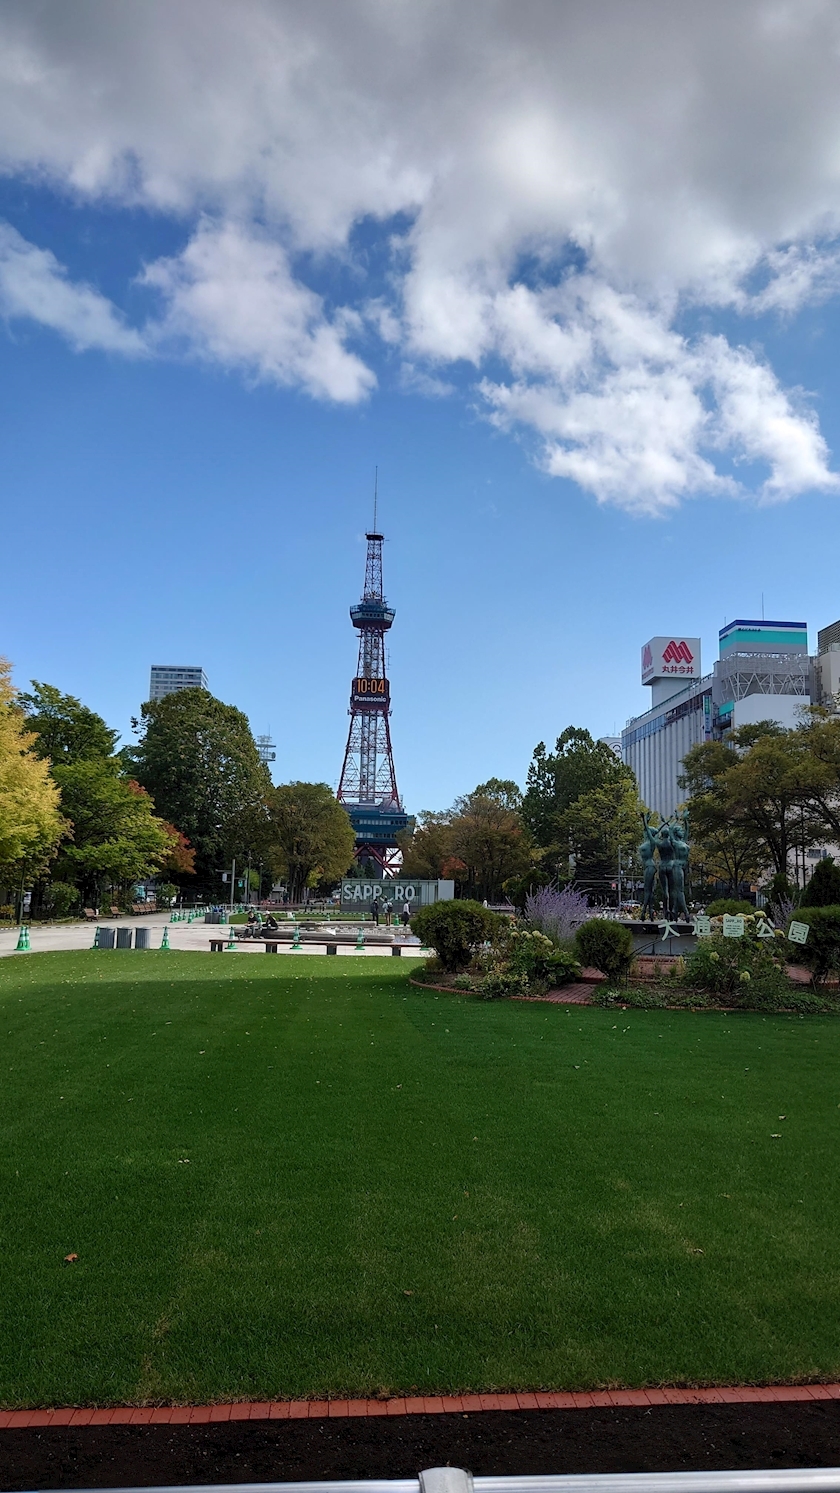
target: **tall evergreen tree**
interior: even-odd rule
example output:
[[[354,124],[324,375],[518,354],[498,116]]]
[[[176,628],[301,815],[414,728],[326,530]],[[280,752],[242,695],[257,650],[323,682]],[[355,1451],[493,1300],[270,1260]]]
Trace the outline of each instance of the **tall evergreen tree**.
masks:
[[[606,743],[595,741],[588,730],[569,725],[557,739],[554,752],[548,752],[543,742],[538,744],[528,771],[523,806],[523,815],[538,846],[553,847],[563,837],[561,823],[563,816],[583,795],[622,783],[635,786],[633,771],[623,763]]]

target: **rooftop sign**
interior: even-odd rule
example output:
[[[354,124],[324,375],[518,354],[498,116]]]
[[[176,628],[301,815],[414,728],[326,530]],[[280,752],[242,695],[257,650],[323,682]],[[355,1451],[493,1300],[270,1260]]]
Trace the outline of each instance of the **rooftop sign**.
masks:
[[[644,646],[641,655],[641,675],[643,684],[650,685],[663,678],[683,678],[687,681],[701,677],[701,640],[697,638],[688,638],[676,635],[651,638]]]
[[[719,631],[720,656],[724,657],[729,652],[767,651],[772,652],[786,651],[808,653],[807,624],[802,622],[744,619],[735,619]]]

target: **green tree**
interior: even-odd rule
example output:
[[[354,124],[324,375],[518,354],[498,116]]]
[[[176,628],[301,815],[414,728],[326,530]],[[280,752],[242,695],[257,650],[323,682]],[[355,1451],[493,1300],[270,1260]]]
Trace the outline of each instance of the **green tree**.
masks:
[[[401,875],[422,879],[437,879],[444,876],[444,866],[451,862],[452,854],[450,816],[448,812],[423,810],[418,813],[414,827],[398,837],[398,844],[403,856]]]
[[[60,811],[59,792],[50,775],[49,765],[36,754],[37,742],[17,704],[16,693],[11,683],[11,667],[5,659],[0,659],[0,878],[16,883],[21,876],[32,876],[46,866],[67,826]]]
[[[754,882],[768,863],[768,853],[761,837],[747,813],[735,811],[727,791],[727,772],[739,763],[739,755],[733,744],[710,741],[696,745],[686,753],[679,782],[689,799],[693,866],[702,867],[707,881],[724,883],[735,897],[742,882]]]
[[[108,893],[124,896],[132,884],[154,874],[164,864],[172,846],[171,832],[163,821],[155,815],[153,801],[140,785],[119,774],[117,760],[80,760],[55,766],[52,771],[61,793],[62,808],[72,822],[72,838],[63,843],[54,866],[56,880],[77,884],[83,900],[95,905]]]
[[[733,730],[728,743],[706,743],[694,748],[686,755],[684,781],[689,790],[694,789],[688,805],[691,821],[703,841],[730,857],[733,886],[757,864],[785,875],[794,844],[804,850],[824,836],[824,826],[814,808],[814,762],[804,730],[786,730],[771,720]],[[735,860],[739,850],[743,859]]]
[[[558,837],[564,845],[568,843],[569,853],[574,859],[574,880],[582,886],[603,893],[617,880],[620,863],[623,877],[628,877],[638,870],[637,849],[641,839],[641,815],[644,809],[632,777],[614,777],[598,787],[581,794],[557,820]]]
[[[521,815],[521,795],[516,784],[508,780],[491,779],[455,802],[450,820],[450,837],[451,856],[465,867],[458,878],[479,898],[496,901],[501,895],[503,883],[508,879],[522,875],[532,860],[531,838]]]
[[[355,842],[355,836],[349,816],[327,785],[297,781],[271,789],[268,796],[269,832],[272,860],[277,874],[285,875],[290,899],[299,902],[305,886],[337,880],[346,872],[352,861]]]
[[[800,905],[804,907],[840,907],[840,868],[830,855],[824,857],[817,862],[810,880],[802,893]]]
[[[784,731],[773,722],[764,722],[755,727],[743,727],[733,732],[734,744],[739,750],[738,761],[727,771],[725,783],[726,802],[735,821],[748,825],[756,835],[775,871],[785,873],[795,844],[803,851],[822,837],[824,831],[811,811],[809,782],[810,764],[801,731]]]
[[[18,702],[26,714],[28,728],[38,736],[34,749],[39,757],[48,759],[55,765],[85,760],[110,758],[114,752],[118,733],[108,727],[102,717],[83,705],[74,697],[63,694],[54,686],[32,680],[32,692],[20,692]]]
[[[261,761],[246,716],[235,707],[224,704],[205,690],[198,688],[173,692],[159,701],[143,703],[139,742],[121,754],[129,770],[152,796],[159,813],[187,837],[196,855],[196,874],[208,882],[232,856],[244,860],[249,851],[258,853],[267,830],[266,802],[272,786],[267,768]]]
[[[523,817],[537,845],[545,848],[556,846],[562,838],[560,819],[583,794],[620,782],[636,783],[631,769],[623,764],[608,745],[594,740],[588,730],[570,726],[557,739],[554,753],[549,753],[542,742],[536,747],[527,775],[526,790],[523,801]]]
[[[810,814],[820,822],[827,838],[840,843],[840,719],[822,708],[812,707],[796,734],[807,759],[807,788],[803,796]]]

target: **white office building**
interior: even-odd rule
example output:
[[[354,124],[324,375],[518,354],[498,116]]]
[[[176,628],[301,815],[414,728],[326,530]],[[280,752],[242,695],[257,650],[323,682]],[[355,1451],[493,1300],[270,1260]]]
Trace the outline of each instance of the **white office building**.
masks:
[[[813,661],[814,671],[813,690],[814,702],[831,709],[836,712],[840,709],[840,620],[818,631],[818,653]]]
[[[806,623],[737,619],[719,631],[719,657],[710,674],[702,676],[700,640],[677,635],[653,638],[642,650],[642,683],[652,688],[652,708],[628,722],[622,734],[622,757],[635,773],[642,799],[651,809],[668,818],[686,797],[678,782],[687,750],[705,740],[724,739],[730,729],[770,718],[787,728],[797,725],[800,710],[814,699],[814,668],[808,654]],[[837,629],[836,669],[840,688],[840,624]],[[826,665],[826,686],[835,677]],[[826,654],[831,657],[827,639]]]
[[[153,702],[161,699],[173,692],[190,688],[208,689],[206,674],[201,666],[193,666],[152,665],[151,670],[149,700]]]

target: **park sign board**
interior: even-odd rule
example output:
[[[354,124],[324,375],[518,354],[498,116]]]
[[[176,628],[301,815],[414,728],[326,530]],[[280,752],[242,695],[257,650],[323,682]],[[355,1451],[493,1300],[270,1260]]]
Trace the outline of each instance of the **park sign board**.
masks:
[[[341,885],[341,909],[349,911],[369,911],[376,896],[383,904],[390,900],[395,911],[401,913],[406,902],[412,911],[439,901],[453,900],[454,894],[454,880],[425,880],[405,878],[343,878]]]
[[[678,677],[689,681],[701,678],[701,638],[688,638],[677,635],[653,637],[643,646],[641,654],[641,679],[643,684],[650,685],[661,679]]]

